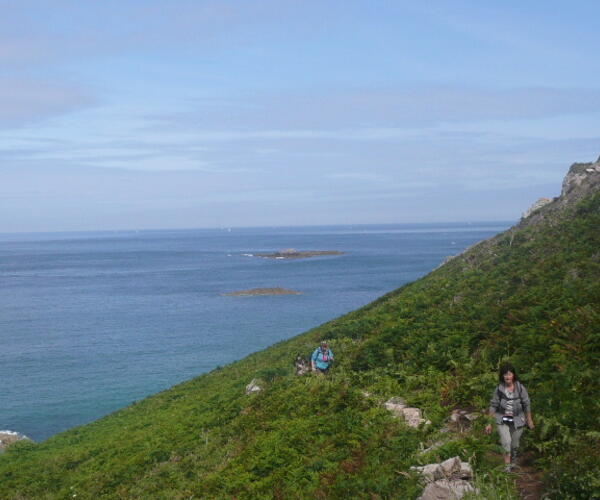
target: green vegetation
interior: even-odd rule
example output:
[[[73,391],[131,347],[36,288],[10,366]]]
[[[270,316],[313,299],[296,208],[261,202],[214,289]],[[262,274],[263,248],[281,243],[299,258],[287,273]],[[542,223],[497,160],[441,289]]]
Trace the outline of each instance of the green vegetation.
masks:
[[[424,455],[418,452],[440,436],[439,430],[454,407],[486,408],[497,379],[496,370],[501,362],[509,360],[517,366],[532,397],[536,430],[526,433],[524,445],[546,473],[546,487],[554,499],[600,498],[600,389],[598,364],[600,343],[600,197],[600,192],[560,211],[550,209],[542,222],[520,225],[465,252],[422,279],[385,296],[367,306],[299,336],[149,398],[91,424],[65,432],[39,444],[20,442],[0,457],[0,499],[89,498],[416,498],[423,489],[418,477],[408,471],[411,465],[429,463],[457,455],[473,464],[481,498],[516,499],[514,480],[501,471],[497,435],[483,435],[484,419],[477,420],[471,432],[456,435],[454,440]],[[330,377],[294,376],[293,360],[299,352],[307,356],[322,338],[328,338],[338,361]],[[409,404],[422,408],[432,425],[414,430],[391,416],[380,404],[395,394],[405,397]],[[261,379],[265,390],[249,397],[244,394],[245,385],[255,378]]]

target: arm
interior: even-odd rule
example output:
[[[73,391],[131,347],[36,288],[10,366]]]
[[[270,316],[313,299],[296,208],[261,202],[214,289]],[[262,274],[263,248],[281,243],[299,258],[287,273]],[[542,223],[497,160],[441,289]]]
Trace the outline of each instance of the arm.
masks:
[[[485,428],[485,432],[486,434],[490,434],[492,431],[492,423],[488,423]],[[488,415],[492,418],[496,417],[495,416],[495,410],[490,409],[488,413]]]
[[[498,391],[496,388],[493,393],[492,399],[490,401],[490,405],[488,413],[491,418],[495,417],[497,410],[500,404],[500,401],[498,395]],[[485,426],[485,430],[486,434],[490,434],[492,430],[492,422]]]
[[[535,426],[532,418],[531,407],[531,403],[529,395],[527,389],[521,384],[521,400],[523,407],[523,411],[526,417],[527,426],[531,429],[534,429]]]

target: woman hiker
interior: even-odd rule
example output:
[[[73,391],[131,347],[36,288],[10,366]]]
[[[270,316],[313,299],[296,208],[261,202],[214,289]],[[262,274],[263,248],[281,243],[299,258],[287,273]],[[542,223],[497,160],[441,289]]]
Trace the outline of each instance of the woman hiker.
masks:
[[[515,368],[509,364],[504,364],[499,371],[499,384],[494,392],[490,403],[489,414],[495,419],[504,453],[505,470],[510,471],[515,464],[521,435],[526,424],[531,430],[535,427],[532,419],[530,398],[526,389],[518,379]],[[492,424],[488,424],[485,429],[486,434],[490,434],[492,430]]]
[[[333,363],[334,359],[332,351],[330,350],[326,341],[322,341],[320,345],[313,353],[311,357],[311,364],[312,370],[318,373],[323,374],[327,374],[332,363]]]

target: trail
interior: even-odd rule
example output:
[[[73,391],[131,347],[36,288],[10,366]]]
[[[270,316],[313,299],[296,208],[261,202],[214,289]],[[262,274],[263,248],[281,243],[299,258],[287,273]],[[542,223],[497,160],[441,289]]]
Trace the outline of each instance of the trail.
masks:
[[[535,466],[535,461],[531,452],[526,452],[519,460],[519,465],[514,472],[517,477],[516,481],[517,487],[520,497],[524,500],[541,500],[544,496],[544,485],[542,480],[543,476],[542,471]]]

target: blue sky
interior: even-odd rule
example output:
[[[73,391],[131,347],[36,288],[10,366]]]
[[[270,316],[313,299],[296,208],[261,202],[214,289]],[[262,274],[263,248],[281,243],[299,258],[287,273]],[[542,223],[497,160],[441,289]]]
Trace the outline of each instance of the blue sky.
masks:
[[[270,0],[208,1],[198,0],[0,1],[0,232],[52,231],[494,220],[515,220],[539,196],[556,196],[567,167],[575,161],[594,161],[600,153],[600,5],[596,2],[452,2],[354,1]]]

